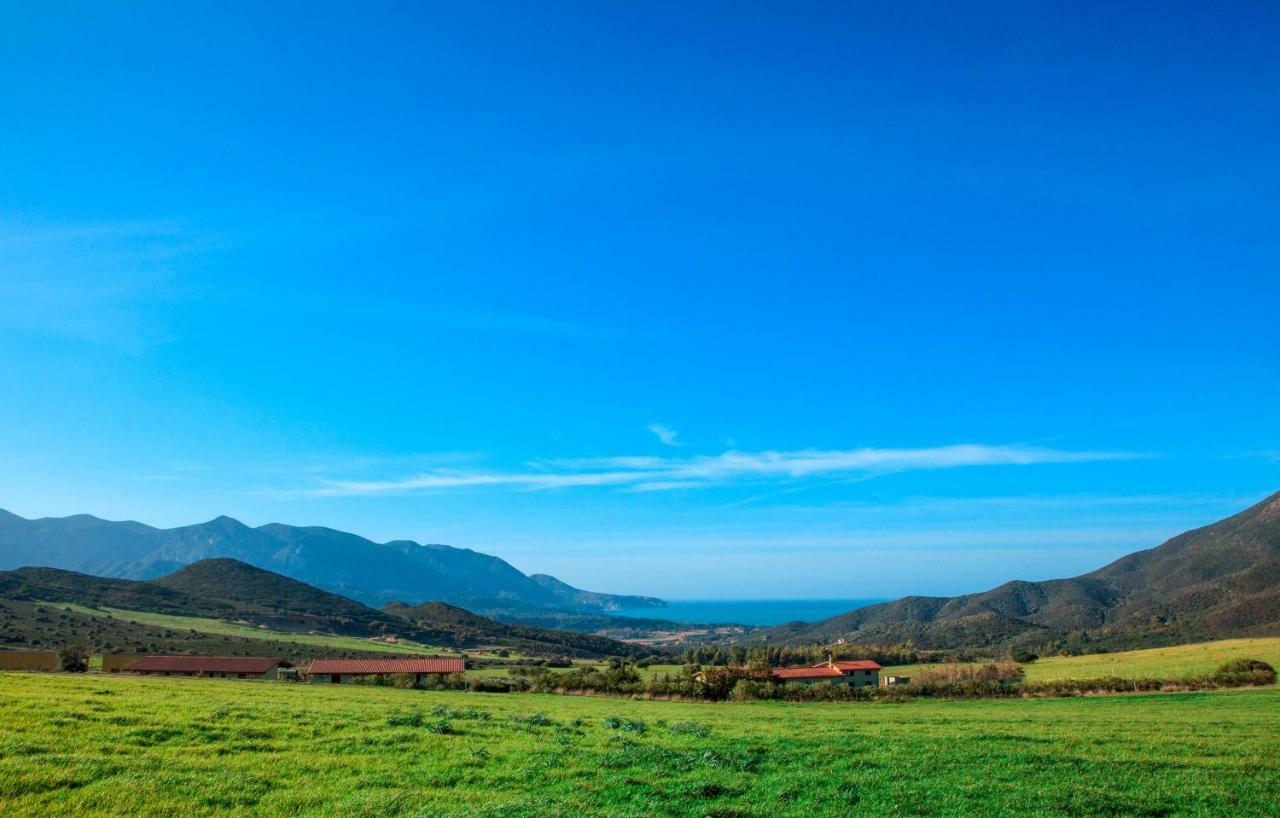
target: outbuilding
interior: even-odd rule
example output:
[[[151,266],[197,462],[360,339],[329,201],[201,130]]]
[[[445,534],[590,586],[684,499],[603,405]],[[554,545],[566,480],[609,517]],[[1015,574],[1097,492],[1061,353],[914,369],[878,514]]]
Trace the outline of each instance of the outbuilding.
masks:
[[[420,684],[423,676],[462,673],[465,669],[464,659],[460,657],[423,657],[404,659],[315,659],[307,669],[308,680],[314,683],[326,683],[339,684],[351,681],[355,676],[414,675],[415,684]]]
[[[60,666],[59,655],[57,651],[45,650],[2,650],[0,654],[0,670],[51,671],[57,671]]]
[[[293,667],[292,663],[278,658],[258,657],[180,656],[141,656],[124,668],[129,672],[147,675],[212,677],[216,678],[267,679],[276,679],[280,668]]]

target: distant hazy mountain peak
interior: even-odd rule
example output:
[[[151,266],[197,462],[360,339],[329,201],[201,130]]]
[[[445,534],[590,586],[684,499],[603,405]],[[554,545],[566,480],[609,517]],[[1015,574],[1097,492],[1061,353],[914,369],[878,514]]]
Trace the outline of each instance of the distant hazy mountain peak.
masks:
[[[375,606],[395,600],[437,600],[463,605],[478,601],[508,600],[528,606],[590,612],[663,604],[658,600],[583,591],[545,577],[532,579],[501,559],[471,549],[401,540],[381,543],[333,528],[269,523],[254,529],[226,514],[196,525],[161,530],[135,522],[111,522],[87,515],[31,520],[0,511],[0,570],[40,564],[109,577],[151,579],[205,559],[232,558]]]

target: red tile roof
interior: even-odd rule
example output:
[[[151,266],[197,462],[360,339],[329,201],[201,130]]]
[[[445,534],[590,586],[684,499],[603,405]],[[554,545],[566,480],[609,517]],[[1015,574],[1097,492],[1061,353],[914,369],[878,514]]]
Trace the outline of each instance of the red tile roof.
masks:
[[[222,673],[262,674],[277,666],[291,666],[290,663],[277,658],[257,657],[181,656],[143,656],[128,665],[125,669],[134,672]]]
[[[871,660],[838,660],[828,663],[824,663],[814,667],[831,666],[843,672],[862,670],[881,670],[882,666]]]
[[[778,668],[772,669],[771,673],[774,678],[783,680],[806,679],[839,678],[843,676],[842,672],[826,665],[821,665],[810,668]]]
[[[433,657],[429,658],[394,659],[315,659],[307,670],[308,674],[386,674],[405,673],[409,674],[428,673],[446,674],[463,672],[465,668],[464,661],[461,657]]]

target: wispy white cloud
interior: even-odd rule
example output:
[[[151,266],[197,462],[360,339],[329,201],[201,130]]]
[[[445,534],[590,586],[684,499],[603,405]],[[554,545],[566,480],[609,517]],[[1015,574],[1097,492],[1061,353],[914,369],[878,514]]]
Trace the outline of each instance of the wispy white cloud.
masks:
[[[677,431],[663,424],[655,423],[646,427],[665,445],[675,447],[684,446],[683,442],[679,440]]]
[[[1142,456],[1123,452],[1061,450],[1034,446],[962,444],[929,448],[771,451],[753,452],[730,451],[721,454],[678,458],[648,457],[615,457],[535,461],[522,470],[506,472],[459,469],[436,469],[401,478],[378,480],[329,480],[303,493],[326,496],[393,493],[491,487],[521,490],[538,490],[586,487],[613,487],[634,491],[664,491],[738,484],[771,484],[795,482],[813,478],[863,478],[898,472],[984,466],[1078,463],[1129,459]]]

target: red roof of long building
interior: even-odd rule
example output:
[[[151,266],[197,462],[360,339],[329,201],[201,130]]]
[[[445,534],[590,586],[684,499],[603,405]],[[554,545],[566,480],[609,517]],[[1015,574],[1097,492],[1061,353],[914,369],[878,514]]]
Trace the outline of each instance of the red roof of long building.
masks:
[[[786,680],[791,679],[806,679],[839,678],[843,676],[842,672],[825,664],[810,668],[778,668],[772,669],[771,673],[774,678]]]
[[[211,673],[236,673],[259,674],[264,673],[279,665],[291,666],[290,663],[277,658],[257,657],[183,656],[142,656],[124,668],[129,671],[150,672]]]
[[[814,666],[815,667],[831,666],[843,672],[861,670],[881,670],[882,666],[871,660],[839,660]]]
[[[463,672],[465,668],[464,660],[459,657],[432,657],[428,658],[394,659],[315,659],[307,670],[308,674],[386,674],[405,673],[409,674],[428,673],[446,674]]]

